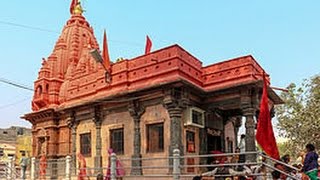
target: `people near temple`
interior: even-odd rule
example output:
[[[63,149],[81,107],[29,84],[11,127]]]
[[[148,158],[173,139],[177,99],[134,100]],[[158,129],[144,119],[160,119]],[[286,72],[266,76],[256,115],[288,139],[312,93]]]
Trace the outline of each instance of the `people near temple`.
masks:
[[[39,170],[40,180],[45,180],[46,178],[46,174],[47,162],[46,155],[44,154],[42,154],[39,162]]]
[[[300,169],[298,164],[293,164],[292,166],[296,168],[297,169],[299,170],[292,169],[292,172],[291,170],[290,175],[298,179],[302,179],[303,175],[302,176],[303,173],[298,169]],[[293,178],[287,178],[291,180]]]
[[[281,180],[280,175],[281,177],[281,173],[279,171],[275,170],[273,172],[272,170],[271,176],[272,174],[272,179],[275,180]]]
[[[21,158],[19,163],[21,168],[21,179],[24,180],[26,179],[26,171],[28,164],[28,158],[27,158],[25,153],[24,152],[21,154]]]
[[[104,179],[103,174],[98,174],[96,178],[96,180],[103,180]]]
[[[290,155],[289,154],[285,154],[285,155],[281,157],[281,161],[289,165],[290,161]],[[284,166],[285,172],[289,174],[292,170],[290,167],[286,166]]]
[[[86,180],[88,179],[86,169],[87,168],[86,165],[86,161],[84,157],[81,153],[78,153],[78,165],[79,171],[78,176],[78,180]]]
[[[261,165],[257,166],[254,169],[253,167],[254,174],[261,174],[257,176],[256,179],[257,180],[267,180],[267,175],[268,171],[266,165],[263,163],[268,163],[266,162],[267,160],[265,156],[260,156],[262,157],[261,161]],[[264,152],[261,154],[266,155]]]
[[[114,153],[113,149],[109,148],[111,149],[108,149],[108,153],[109,157],[108,160],[108,166],[106,175],[105,180],[110,180],[111,178],[110,179],[111,175],[111,154]],[[121,177],[125,175],[125,171],[119,159],[117,159],[116,162],[116,175],[117,177]]]
[[[319,156],[318,155],[315,151],[315,146],[312,144],[307,144],[306,147],[307,154],[305,156],[303,165],[302,169],[305,174],[311,179],[309,180],[317,180],[318,172],[318,166],[319,168],[318,160]]]
[[[238,147],[240,149],[240,153],[245,153],[245,136],[246,138],[245,134],[242,134],[240,138],[240,141]],[[246,161],[245,154],[240,154],[239,157],[239,163],[244,163]],[[241,170],[240,168],[239,170]]]

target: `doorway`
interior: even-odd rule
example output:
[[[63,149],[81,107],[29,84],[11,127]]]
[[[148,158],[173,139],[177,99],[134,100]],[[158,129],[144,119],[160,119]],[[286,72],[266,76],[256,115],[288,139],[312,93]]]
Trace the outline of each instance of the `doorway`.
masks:
[[[222,147],[221,138],[220,136],[214,136],[210,134],[207,134],[208,141],[207,142],[207,149],[209,154],[212,151],[222,151]]]

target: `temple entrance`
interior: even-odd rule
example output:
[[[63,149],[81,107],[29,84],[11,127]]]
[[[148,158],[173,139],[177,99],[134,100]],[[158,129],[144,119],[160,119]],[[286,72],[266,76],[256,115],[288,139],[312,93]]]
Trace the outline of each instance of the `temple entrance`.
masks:
[[[207,149],[209,154],[212,151],[223,151],[222,146],[222,140],[221,136],[222,132],[223,131],[211,128],[207,128]]]
[[[222,150],[221,141],[221,137],[219,136],[213,136],[209,134],[207,135],[208,141],[207,145],[209,154],[212,151],[220,151]]]

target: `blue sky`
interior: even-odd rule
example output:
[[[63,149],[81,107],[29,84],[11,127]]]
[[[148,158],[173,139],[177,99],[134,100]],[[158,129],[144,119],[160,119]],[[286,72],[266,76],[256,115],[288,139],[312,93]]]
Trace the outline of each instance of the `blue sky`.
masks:
[[[129,1],[119,0],[115,1],[83,0],[83,6],[86,11],[84,15],[95,30],[96,37],[101,42],[103,29],[106,28],[109,41],[109,50],[112,60],[121,57],[130,58],[140,55],[144,52],[145,35],[149,35],[153,42],[153,50],[168,46],[177,43],[201,60],[206,65],[244,55],[252,54],[261,66],[271,75],[272,86],[285,87],[291,82],[300,83],[302,79],[307,78],[320,72],[320,20],[320,1],[277,1],[273,0],[265,1],[221,1],[205,0],[201,1],[181,0],[170,0],[152,1],[143,0]],[[25,1],[17,0],[1,1],[0,22],[0,78],[8,79],[32,87],[37,75],[43,57],[49,56],[65,22],[69,19],[69,0],[44,1],[34,0]],[[23,114],[31,111],[30,104],[33,93],[0,82],[0,127],[4,128],[12,125],[31,126],[27,122],[18,118]],[[13,26],[7,23],[12,23],[44,29],[45,31]]]

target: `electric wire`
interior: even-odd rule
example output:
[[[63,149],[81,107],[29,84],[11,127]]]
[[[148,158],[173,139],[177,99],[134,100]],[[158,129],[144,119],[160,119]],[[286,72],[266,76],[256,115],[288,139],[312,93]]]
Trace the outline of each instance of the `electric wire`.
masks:
[[[0,106],[0,110],[3,109],[16,105],[24,102],[31,99],[31,97],[27,98],[25,98],[11,103]]]
[[[22,89],[28,90],[33,92],[34,91],[33,88],[31,88],[25,85],[17,83],[7,79],[1,78],[0,77],[0,82],[4,82],[3,83],[11,85]]]
[[[56,31],[55,31],[47,29],[36,27],[22,24],[14,23],[0,20],[0,24],[4,24],[6,25],[18,27],[28,29],[40,31],[54,33],[58,34],[60,32]]]
[[[38,27],[22,24],[16,23],[0,20],[0,24],[2,24],[10,26],[18,27],[26,29],[34,30],[39,31],[52,33],[56,34],[60,34],[60,32],[48,29]],[[125,44],[129,46],[134,46],[139,47],[143,46],[143,44],[135,42],[131,42],[127,41],[117,40],[110,39],[107,41],[120,44]]]

